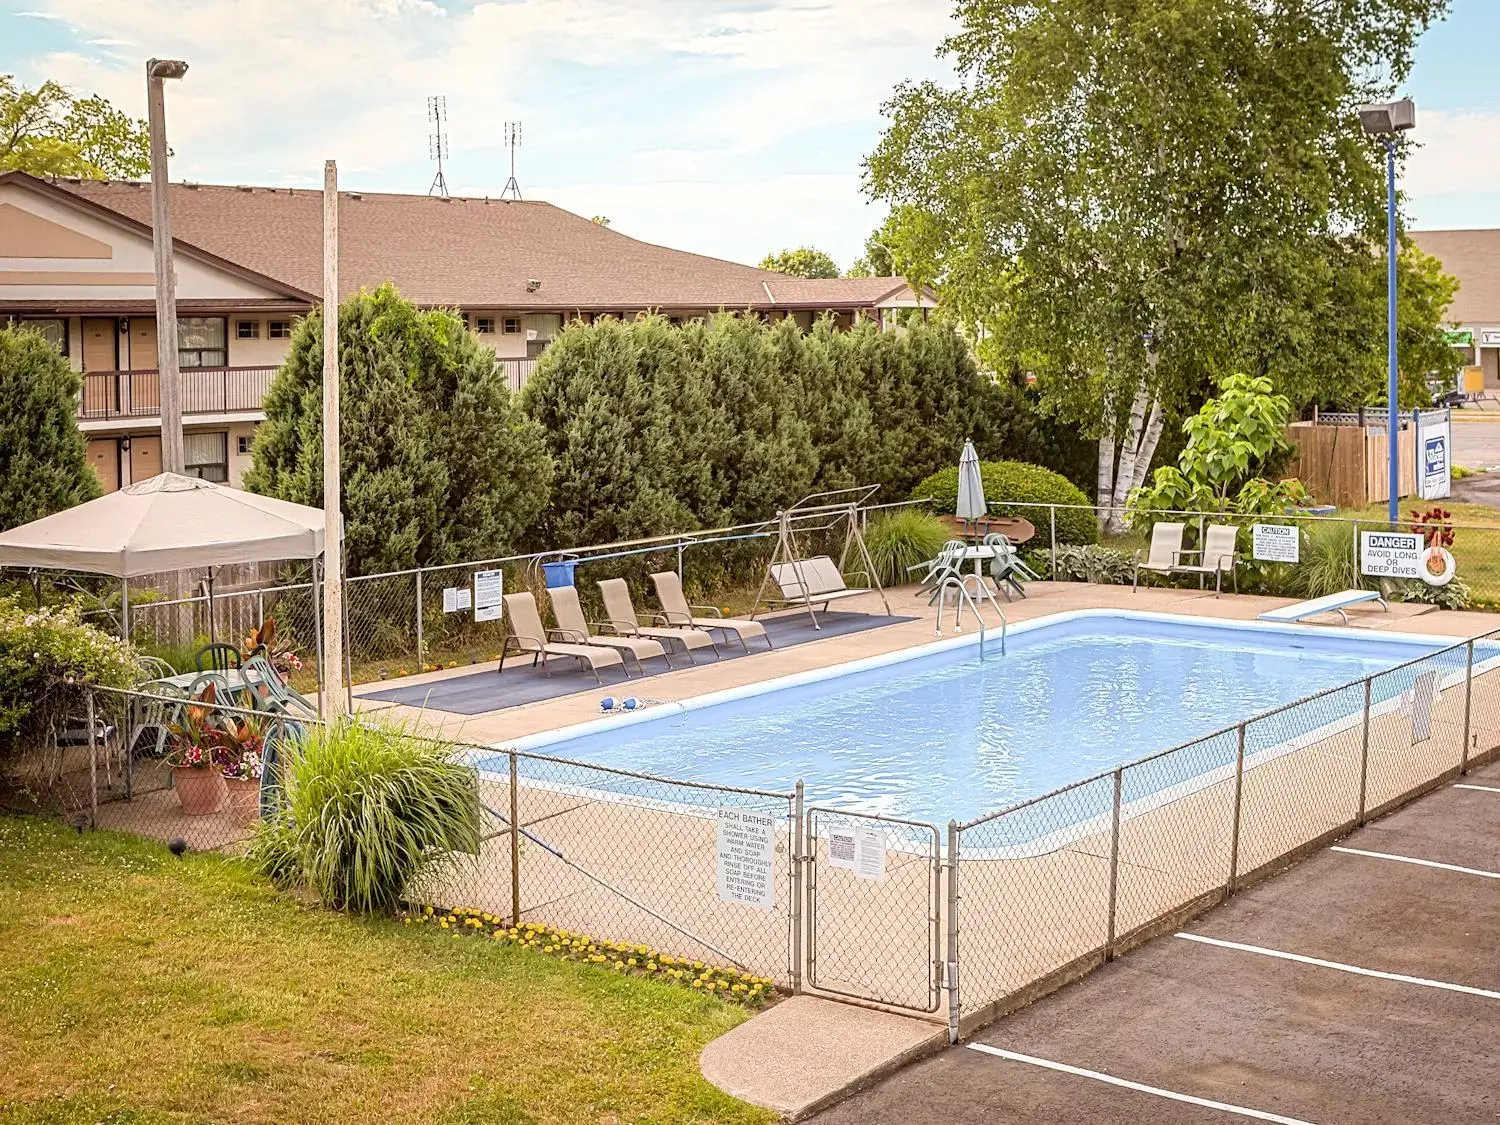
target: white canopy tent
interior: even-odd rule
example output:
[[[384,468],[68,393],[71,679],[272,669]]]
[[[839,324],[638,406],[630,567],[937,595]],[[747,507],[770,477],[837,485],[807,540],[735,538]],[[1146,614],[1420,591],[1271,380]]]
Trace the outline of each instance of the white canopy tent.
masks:
[[[122,580],[122,634],[129,636],[129,578],[155,573],[202,569],[206,575],[210,623],[213,619],[213,575],[218,565],[306,558],[315,562],[314,591],[319,590],[315,566],[324,549],[324,510],[246,492],[197,478],[166,473],[126,487],[105,496],[0,533],[0,567],[67,570],[113,576]]]

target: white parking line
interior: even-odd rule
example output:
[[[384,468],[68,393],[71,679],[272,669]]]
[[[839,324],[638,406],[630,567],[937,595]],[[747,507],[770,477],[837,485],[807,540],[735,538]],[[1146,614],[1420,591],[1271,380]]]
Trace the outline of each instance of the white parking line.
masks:
[[[1180,931],[1176,936],[1189,941],[1335,970],[1352,974],[1462,993],[1500,1001],[1500,992],[1476,987],[1399,974],[1385,972],[1263,947],[1218,939]]]
[[[1452,788],[1476,791],[1480,791],[1500,794],[1500,787],[1462,783],[1457,783]]]
[[[1477,869],[1390,853],[1357,849],[1338,846],[1332,846],[1331,851],[1371,858],[1381,859],[1495,879],[1500,879],[1500,872]]]
[[[1287,1125],[1312,1125],[1311,1122],[1171,1091],[1085,1069],[1005,1050],[981,1043],[971,1043],[967,1046],[973,1050],[1005,1059],[1060,1072],[1176,1101],[1218,1110],[1248,1118]]]

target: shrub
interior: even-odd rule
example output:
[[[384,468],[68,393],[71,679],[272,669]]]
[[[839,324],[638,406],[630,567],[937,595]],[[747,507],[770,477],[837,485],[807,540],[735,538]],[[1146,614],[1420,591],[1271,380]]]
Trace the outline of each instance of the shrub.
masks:
[[[934,558],[951,536],[949,527],[940,519],[930,513],[914,508],[905,508],[891,512],[872,521],[863,534],[881,584],[896,585],[912,581],[921,576],[908,573],[907,568]]]
[[[1349,526],[1342,522],[1312,522],[1308,527],[1299,570],[1301,594],[1311,599],[1350,589],[1361,588],[1363,584],[1354,550]]]
[[[1444,609],[1457,610],[1468,608],[1472,601],[1472,590],[1463,580],[1455,578],[1445,585],[1435,586],[1421,580],[1409,580],[1396,583],[1393,592],[1394,599],[1402,602],[1428,604]]]
[[[1043,467],[1018,461],[981,462],[980,471],[991,515],[1019,516],[1031,520],[1042,537],[1048,534],[1048,510],[1037,505],[1070,505],[1056,509],[1057,541],[1058,545],[1085,545],[1099,542],[1096,518],[1084,493],[1067,479]],[[952,512],[956,509],[958,490],[958,471],[956,465],[938,471],[919,483],[911,492],[913,498],[929,498],[938,512]]]
[[[141,680],[131,648],[119,639],[80,621],[76,605],[27,611],[12,598],[0,598],[0,759],[17,749],[39,744],[49,732],[83,712],[83,684],[127,689]]]
[[[1114,548],[1092,545],[1060,547],[1056,553],[1056,565],[1052,569],[1052,579],[1059,581],[1081,581],[1098,584],[1127,584],[1132,580],[1135,559],[1131,553]]]
[[[20,525],[101,495],[100,481],[88,462],[85,436],[80,432],[76,419],[81,377],[70,369],[67,361],[39,332],[28,328],[0,329],[0,465],[0,530]]]
[[[475,771],[454,758],[449,747],[416,736],[398,726],[368,725],[348,719],[332,726],[313,729],[287,750],[282,770],[284,804],[258,827],[248,856],[253,866],[281,886],[306,885],[330,906],[360,913],[394,912],[413,882],[439,874],[457,861],[459,853],[477,854],[479,843],[479,811]]]

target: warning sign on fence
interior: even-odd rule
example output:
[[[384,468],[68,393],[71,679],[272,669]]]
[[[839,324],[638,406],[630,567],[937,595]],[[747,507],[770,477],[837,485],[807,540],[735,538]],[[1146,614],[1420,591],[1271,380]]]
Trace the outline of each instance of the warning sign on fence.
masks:
[[[1363,531],[1361,535],[1361,571],[1366,576],[1416,579],[1423,578],[1423,537],[1416,533]]]
[[[859,878],[879,881],[884,876],[886,840],[883,829],[870,826],[851,826],[847,827],[830,827],[828,831],[829,867],[850,870]]]
[[[748,905],[770,912],[775,906],[775,839],[777,816],[727,808],[717,811],[717,886],[719,896],[723,901]]]
[[[1271,561],[1287,563],[1298,563],[1300,556],[1300,529],[1294,525],[1267,524],[1257,523],[1252,526],[1252,548],[1253,558],[1258,561]]]

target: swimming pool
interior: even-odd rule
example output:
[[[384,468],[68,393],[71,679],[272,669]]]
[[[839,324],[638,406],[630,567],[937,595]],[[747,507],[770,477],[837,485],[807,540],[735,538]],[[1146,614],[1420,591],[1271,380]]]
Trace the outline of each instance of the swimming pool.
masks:
[[[803,779],[812,803],[929,822],[964,821],[1204,735],[1269,709],[1421,657],[1444,646],[1441,638],[1385,635],[1345,629],[1224,622],[1146,613],[1075,611],[1013,626],[1003,657],[992,631],[982,660],[973,633],[900,653],[548,733],[518,742],[516,748],[665,777],[783,791]],[[1290,738],[1354,714],[1362,703],[1362,689],[1351,689],[1301,720],[1310,730],[1265,730],[1259,737]],[[1377,704],[1405,690],[1416,671],[1377,680]],[[1224,763],[1202,754],[1193,769],[1208,772]],[[1150,783],[1161,789],[1187,779],[1173,776]]]

